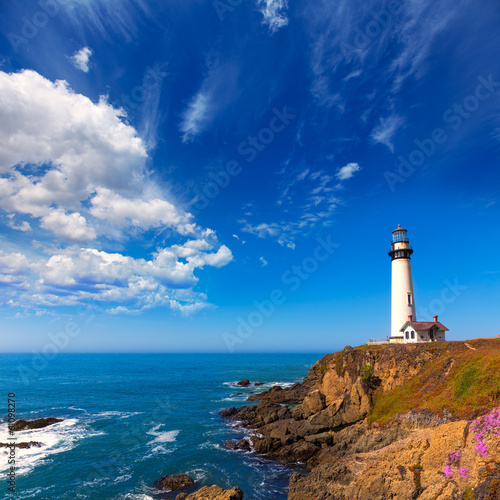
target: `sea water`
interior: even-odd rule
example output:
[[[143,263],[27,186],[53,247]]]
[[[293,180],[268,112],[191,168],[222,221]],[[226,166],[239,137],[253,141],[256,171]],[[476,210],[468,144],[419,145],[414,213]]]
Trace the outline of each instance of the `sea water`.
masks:
[[[138,500],[174,498],[177,494],[159,491],[153,484],[165,474],[187,473],[196,480],[198,486],[217,484],[225,489],[238,485],[244,492],[246,499],[286,499],[288,479],[300,466],[288,467],[249,452],[227,449],[224,440],[238,440],[251,432],[221,418],[217,412],[225,407],[249,404],[245,399],[253,392],[259,392],[275,385],[288,386],[302,379],[321,354],[61,354],[32,372],[27,380],[19,376],[19,366],[33,368],[33,356],[26,354],[11,354],[0,356],[0,385],[2,392],[0,442],[7,442],[7,401],[9,392],[15,394],[17,419],[60,418],[64,421],[42,429],[16,432],[17,442],[39,441],[45,446],[16,450],[16,498],[44,500],[55,499]],[[0,467],[2,474],[0,498],[9,498],[7,478],[7,450],[3,447],[0,451]],[[244,377],[256,382],[265,382],[262,386],[239,387],[236,383]]]

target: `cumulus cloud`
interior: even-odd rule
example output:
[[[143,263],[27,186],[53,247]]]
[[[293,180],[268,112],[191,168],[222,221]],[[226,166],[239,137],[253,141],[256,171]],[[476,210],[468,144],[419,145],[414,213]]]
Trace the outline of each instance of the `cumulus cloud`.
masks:
[[[124,123],[122,111],[114,108],[104,99],[96,103],[72,90],[65,81],[52,82],[33,71],[26,70],[14,74],[0,73],[0,113],[3,119],[0,123],[0,206],[7,214],[7,226],[22,232],[32,231],[36,237],[53,236],[53,247],[44,258],[30,259],[21,253],[0,254],[0,282],[11,285],[2,289],[0,295],[10,306],[43,308],[64,305],[76,305],[94,301],[116,314],[127,311],[131,313],[160,306],[184,313],[206,307],[207,297],[193,289],[199,281],[194,272],[206,266],[221,267],[233,260],[231,250],[219,243],[213,230],[200,228],[187,213],[156,184],[146,166],[147,149],[134,128]],[[168,246],[163,242],[154,254],[141,258],[101,250],[103,242],[115,245],[149,231],[148,238],[165,230],[180,243]]]
[[[263,22],[269,26],[269,30],[273,33],[277,31],[288,24],[288,18],[286,13],[288,6],[288,0],[257,0],[257,6],[264,17]]]
[[[74,54],[70,58],[74,66],[84,72],[88,74],[90,67],[89,68],[90,58],[92,54],[92,50],[87,47],[83,47],[82,49],[78,51]]]
[[[30,260],[22,254],[0,252],[0,284],[18,284],[22,291],[5,289],[1,292],[11,305],[26,308],[52,307],[64,305],[69,306],[98,304],[112,314],[140,312],[155,307],[166,307],[187,314],[208,306],[205,295],[192,290],[198,279],[193,272],[205,266],[220,267],[233,260],[229,249],[223,245],[215,252],[212,243],[202,240],[191,240],[182,245],[163,248],[154,253],[150,259],[135,258],[117,253],[110,253],[92,248],[71,246],[48,257]]]
[[[349,163],[341,168],[336,174],[336,177],[339,181],[343,181],[351,178],[354,174],[360,170],[361,170],[361,168],[358,163]]]

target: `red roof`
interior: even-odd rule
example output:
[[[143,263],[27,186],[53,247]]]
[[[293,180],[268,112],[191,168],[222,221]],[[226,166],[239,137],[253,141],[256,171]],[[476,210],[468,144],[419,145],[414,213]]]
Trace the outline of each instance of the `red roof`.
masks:
[[[412,326],[414,330],[421,331],[429,330],[432,326],[436,325],[440,331],[449,331],[449,329],[445,327],[442,323],[438,322],[423,322],[407,321],[400,330],[401,332],[405,329],[408,324]]]

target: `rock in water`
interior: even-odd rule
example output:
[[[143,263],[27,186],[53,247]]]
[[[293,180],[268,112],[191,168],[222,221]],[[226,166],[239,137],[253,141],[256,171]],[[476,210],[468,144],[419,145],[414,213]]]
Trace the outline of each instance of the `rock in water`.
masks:
[[[12,426],[12,430],[16,432],[19,431],[33,429],[38,429],[46,427],[63,421],[63,419],[59,419],[50,417],[51,418],[43,418],[32,421],[23,420],[19,420],[15,422]]]
[[[235,487],[230,490],[225,490],[215,485],[209,487],[207,486],[204,487],[192,494],[188,495],[184,493],[177,496],[176,500],[243,500],[243,492],[239,487]]]
[[[233,450],[237,450],[238,449],[238,445],[232,441],[228,440],[227,439],[224,443],[224,445],[228,448]]]
[[[249,385],[250,385],[250,381],[248,379],[244,379],[240,381],[236,384],[239,386],[241,386],[245,387]]]
[[[246,451],[250,451],[251,449],[250,443],[249,443],[247,439],[243,438],[237,442],[237,446],[238,448]]]
[[[157,486],[162,489],[168,489],[173,491],[186,486],[191,486],[195,484],[195,481],[191,477],[184,473],[180,473],[182,474],[166,475],[159,479],[156,483]]]

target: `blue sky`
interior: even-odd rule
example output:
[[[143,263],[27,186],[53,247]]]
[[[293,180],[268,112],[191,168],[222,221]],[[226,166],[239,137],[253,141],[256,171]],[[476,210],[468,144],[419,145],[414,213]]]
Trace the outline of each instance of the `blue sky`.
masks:
[[[98,351],[303,351],[326,352],[390,335],[390,237],[398,223],[407,228],[414,251],[412,263],[417,317],[423,321],[438,313],[453,339],[498,335],[499,286],[500,88],[500,4],[496,1],[407,0],[403,1],[160,0],[23,0],[2,3],[0,50],[0,306],[2,351],[35,351],[46,357],[61,352]]]

